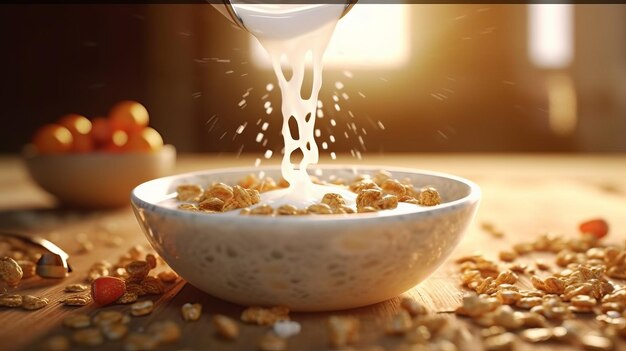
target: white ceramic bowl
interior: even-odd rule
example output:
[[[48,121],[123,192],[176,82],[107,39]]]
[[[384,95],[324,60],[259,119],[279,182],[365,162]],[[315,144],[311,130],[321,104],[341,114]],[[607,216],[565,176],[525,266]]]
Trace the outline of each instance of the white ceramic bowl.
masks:
[[[40,155],[26,149],[23,153],[23,159],[31,177],[39,186],[54,196],[63,204],[84,208],[109,208],[129,205],[129,193],[138,185],[148,180],[170,174],[175,164],[176,154],[175,147],[166,144],[160,151],[151,153],[110,153],[98,152],[79,154]]]
[[[347,215],[294,216],[245,216],[184,211],[163,205],[164,200],[174,198],[177,185],[185,183],[209,184],[214,181],[232,184],[250,173],[262,171],[276,179],[281,179],[278,168],[241,168],[205,171],[178,175],[149,181],[134,189],[131,202],[139,223],[153,246],[172,268],[193,285],[216,297],[243,305],[285,305],[296,311],[320,311],[352,308],[380,302],[403,293],[429,276],[452,252],[476,211],[480,196],[478,185],[458,177],[425,171],[379,167],[344,166],[340,167],[320,166],[322,179],[331,174],[350,179],[355,171],[373,174],[382,169],[390,170],[396,179],[408,178],[418,187],[429,185],[436,187],[442,195],[443,204],[433,207],[415,207],[414,211],[397,215],[390,211]]]

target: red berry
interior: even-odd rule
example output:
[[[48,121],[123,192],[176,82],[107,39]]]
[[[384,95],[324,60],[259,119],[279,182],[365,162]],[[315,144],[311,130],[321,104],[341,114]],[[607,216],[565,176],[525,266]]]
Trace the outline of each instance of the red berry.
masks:
[[[91,285],[91,294],[93,299],[97,304],[102,305],[106,305],[114,302],[126,292],[126,288],[125,281],[119,278],[106,276],[104,277],[100,277],[93,281]]]
[[[598,218],[600,219],[595,219],[589,220],[584,222],[579,225],[579,229],[582,234],[591,234],[597,238],[601,238],[607,235],[609,230],[608,223],[604,219]]]

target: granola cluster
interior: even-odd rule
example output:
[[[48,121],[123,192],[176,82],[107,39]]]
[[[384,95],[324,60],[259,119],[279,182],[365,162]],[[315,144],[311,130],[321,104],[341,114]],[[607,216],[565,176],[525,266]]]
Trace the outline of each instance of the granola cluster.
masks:
[[[373,176],[365,174],[359,175],[350,181],[336,177],[327,182],[311,176],[314,184],[339,186],[356,194],[356,209],[348,206],[345,199],[338,193],[328,193],[324,195],[320,202],[302,209],[288,204],[275,208],[266,204],[260,204],[260,193],[288,187],[288,183],[284,180],[277,182],[270,177],[259,178],[255,175],[251,174],[239,181],[238,185],[231,186],[223,183],[213,183],[206,189],[198,184],[182,184],[177,187],[177,200],[182,202],[178,208],[185,210],[209,213],[224,212],[239,209],[242,215],[302,215],[313,214],[318,215],[363,213],[394,209],[402,202],[423,206],[434,206],[441,203],[441,196],[435,188],[427,187],[416,189],[409,179],[400,180],[394,179],[390,173],[385,171],[380,171]]]

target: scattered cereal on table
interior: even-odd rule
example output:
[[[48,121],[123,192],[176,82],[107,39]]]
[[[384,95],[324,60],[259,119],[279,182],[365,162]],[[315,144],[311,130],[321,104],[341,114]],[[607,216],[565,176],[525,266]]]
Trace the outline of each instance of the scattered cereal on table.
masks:
[[[180,328],[177,323],[170,320],[156,321],[147,328],[147,333],[157,340],[158,344],[161,345],[171,344],[177,342],[181,337],[182,333]]]
[[[512,350],[515,340],[515,335],[511,333],[507,332],[502,334],[497,335],[486,338],[483,343],[485,350],[490,351],[505,351]]]
[[[591,224],[591,228],[581,229],[581,237],[568,239],[557,235],[543,234],[533,241],[514,244],[510,253],[498,255],[501,261],[506,262],[537,252],[554,254],[556,266],[563,268],[558,272],[551,272],[549,264],[540,260],[535,261],[536,266],[543,271],[541,277],[537,275],[523,263],[505,265],[511,271],[501,270],[498,263],[487,259],[480,255],[468,256],[457,260],[461,271],[461,283],[478,294],[486,293],[491,295],[470,295],[464,299],[464,304],[456,313],[471,317],[473,323],[484,328],[500,327],[517,332],[522,340],[533,343],[548,341],[579,344],[586,350],[612,350],[615,346],[613,338],[618,335],[626,336],[626,320],[622,315],[626,309],[626,288],[609,280],[617,272],[626,272],[626,247],[604,245],[599,241],[609,230],[601,221]],[[487,350],[509,350],[514,342],[514,335],[510,333],[487,333],[483,328],[484,345]],[[595,314],[602,327],[594,330],[581,324],[575,324],[579,314]],[[529,278],[533,288],[529,290],[523,290],[514,285],[518,279],[512,278],[510,271],[524,274]],[[514,311],[511,306],[519,309],[531,311]],[[495,305],[491,300],[495,294]]]
[[[413,317],[426,314],[427,310],[424,305],[418,302],[414,299],[407,297],[402,298],[402,299],[400,303],[400,307],[405,310]]]
[[[131,315],[136,317],[139,316],[144,316],[149,314],[153,311],[154,305],[154,303],[150,300],[144,300],[146,301],[135,302],[135,303],[131,305]]]
[[[239,327],[236,321],[233,319],[224,315],[218,314],[212,315],[212,324],[216,330],[217,333],[222,337],[229,340],[233,340],[237,338],[239,334]]]
[[[102,334],[109,340],[119,340],[126,336],[129,330],[128,326],[124,324],[118,323],[113,324],[105,324],[100,327]]]
[[[22,278],[23,279],[27,279],[32,277],[36,275],[36,263],[32,261],[28,260],[18,260],[17,262],[18,264],[21,268],[23,273]]]
[[[116,300],[116,303],[119,304],[128,304],[136,302],[138,299],[138,295],[135,293],[129,292],[125,292],[121,297]]]
[[[84,306],[90,303],[91,299],[90,295],[86,294],[79,294],[81,295],[76,295],[70,296],[59,301],[63,303],[65,304],[63,305],[70,306]]]
[[[355,344],[359,338],[359,321],[357,318],[344,316],[332,316],[328,318],[329,338],[329,342],[332,347],[343,347]]]
[[[48,305],[50,300],[44,297],[40,297],[29,295],[25,295],[23,296],[22,297],[22,308],[26,309],[27,310],[37,310],[42,308]]]
[[[405,310],[401,310],[395,314],[387,324],[386,329],[385,327],[385,332],[390,335],[404,335],[412,328],[413,324],[410,313]]]
[[[166,270],[161,272],[157,274],[157,277],[164,283],[170,284],[171,283],[175,282],[178,278],[178,276],[174,271],[170,270]]]
[[[88,315],[84,314],[70,314],[63,319],[63,325],[69,328],[78,329],[89,327],[91,324],[91,319]]]
[[[272,332],[268,332],[259,340],[258,347],[259,351],[287,351],[287,340],[278,336]]]
[[[21,295],[11,294],[0,294],[0,307],[21,307],[23,302],[23,299]]]
[[[615,347],[613,340],[604,336],[588,333],[590,334],[583,335],[580,340],[584,349],[591,351],[612,351]]]
[[[182,316],[185,321],[196,321],[201,317],[202,311],[202,305],[198,303],[190,304],[192,303],[185,303],[181,308],[181,312]]]
[[[140,333],[130,333],[124,338],[123,345],[123,349],[126,351],[149,351],[154,350],[158,347],[159,343],[157,339],[151,335]]]
[[[254,306],[246,309],[242,312],[241,319],[243,322],[256,324],[261,325],[271,325],[275,323],[280,320],[289,320],[289,309],[283,306],[279,306],[268,308],[258,307]]]
[[[70,349],[70,341],[66,336],[62,335],[57,335],[49,338],[44,341],[42,345],[42,351],[66,351]]]
[[[23,271],[19,264],[12,258],[8,257],[2,257],[0,260],[0,281],[4,281],[8,285],[11,287],[17,286],[21,280],[23,276]]]
[[[85,329],[81,329],[73,333],[72,339],[76,344],[88,346],[96,346],[100,345],[104,342],[104,338],[102,334],[99,329],[95,328],[87,328]]]
[[[129,324],[130,320],[127,315],[119,311],[113,310],[105,310],[97,313],[93,318],[93,322],[95,326],[102,327],[107,325],[118,324]]]
[[[88,287],[82,284],[69,284],[71,285],[67,285],[64,289],[64,292],[73,293],[82,292],[86,291]]]

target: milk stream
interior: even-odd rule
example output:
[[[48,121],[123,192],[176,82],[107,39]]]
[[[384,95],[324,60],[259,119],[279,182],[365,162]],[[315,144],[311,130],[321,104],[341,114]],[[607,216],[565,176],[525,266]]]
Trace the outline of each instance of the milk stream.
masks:
[[[247,4],[233,1],[232,5],[248,30],[253,34],[268,53],[281,90],[283,123],[282,132],[284,143],[284,154],[281,164],[282,177],[290,183],[289,188],[266,193],[262,195],[263,202],[273,205],[290,204],[300,206],[319,202],[325,193],[333,192],[342,194],[348,203],[354,203],[355,194],[335,186],[322,186],[313,184],[307,172],[308,165],[319,163],[319,153],[314,134],[318,96],[322,85],[323,55],[345,6],[341,4],[305,4],[293,5]],[[312,78],[311,96],[302,98],[301,93],[307,66],[307,58],[309,54],[312,61]],[[298,132],[298,139],[292,137],[289,121],[292,117],[296,121]],[[291,160],[294,153],[301,153],[302,157],[298,164],[293,164]],[[282,66],[283,62],[292,73],[292,77],[285,77]]]

